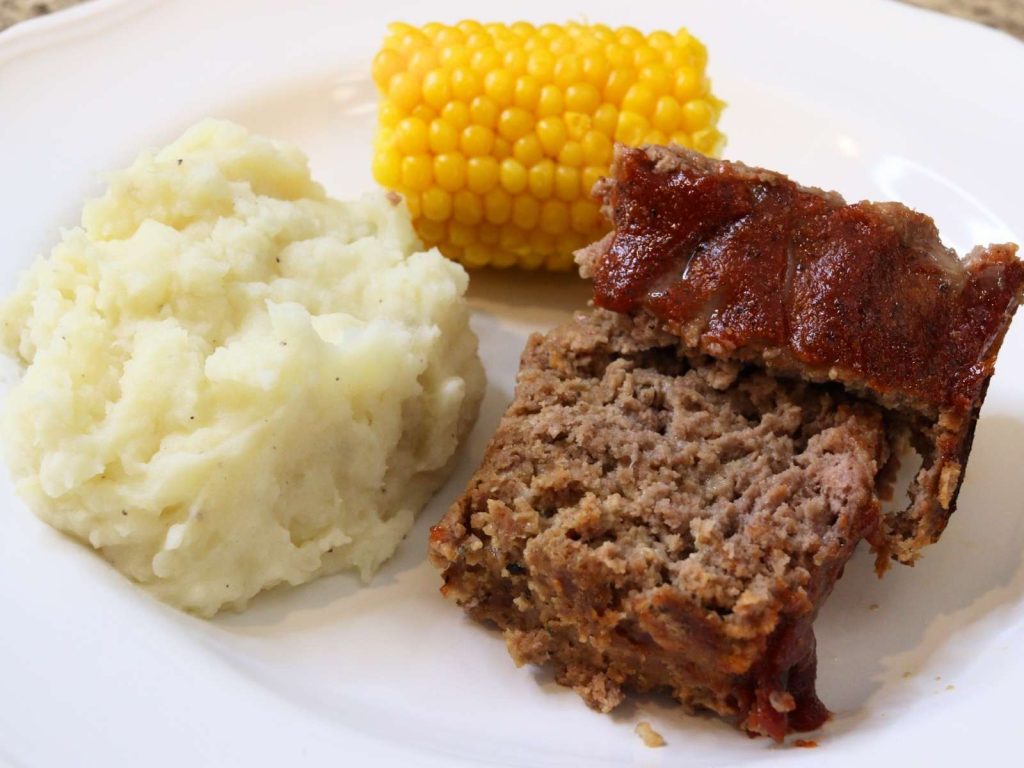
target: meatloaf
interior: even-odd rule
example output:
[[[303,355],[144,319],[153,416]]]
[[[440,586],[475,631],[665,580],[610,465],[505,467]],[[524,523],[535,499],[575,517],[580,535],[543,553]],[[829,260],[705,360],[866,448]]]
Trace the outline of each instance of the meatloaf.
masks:
[[[679,148],[618,149],[613,178],[599,185],[614,231],[577,255],[582,274],[593,277],[596,308],[545,336],[533,335],[523,356],[514,398],[466,491],[431,532],[430,558],[443,572],[443,592],[478,619],[498,624],[517,663],[547,663],[594,708],[610,711],[628,691],[666,690],[690,709],[717,712],[749,732],[777,738],[821,725],[828,713],[815,694],[816,657],[812,621],[860,539],[867,539],[881,562],[913,562],[922,547],[938,538],[954,508],[978,414],[1002,338],[1021,297],[1024,271],[1011,245],[975,249],[963,262],[942,246],[930,220],[898,204],[845,204],[838,195],[797,185],[777,173],[711,160]],[[923,456],[908,509],[881,516],[878,498],[887,493],[897,451],[909,440]]]
[[[881,409],[848,396],[839,386],[775,378],[755,367],[687,353],[676,338],[644,319],[596,309],[545,336],[533,335],[523,356],[515,396],[465,494],[431,532],[430,557],[444,572],[444,595],[459,602],[472,616],[501,626],[516,663],[553,663],[558,682],[573,687],[591,706],[606,712],[620,703],[626,690],[666,689],[692,710],[708,710],[736,721],[749,732],[780,738],[789,731],[817,728],[828,714],[815,695],[815,645],[811,622],[859,540],[875,531],[880,520],[874,480],[889,456]]]
[[[614,229],[607,238],[577,254],[583,276],[593,276],[595,304],[619,312],[647,312],[689,348],[720,358],[755,362],[777,374],[817,381],[836,381],[888,408],[900,441],[912,443],[924,460],[911,489],[910,507],[896,510],[884,519],[878,551],[912,564],[922,547],[938,539],[955,507],[977,419],[999,348],[1024,289],[1024,267],[1011,244],[975,248],[964,260],[942,245],[933,220],[898,203],[845,203],[839,194],[801,186],[779,173],[711,159],[680,147],[618,148],[610,178],[597,186]]]

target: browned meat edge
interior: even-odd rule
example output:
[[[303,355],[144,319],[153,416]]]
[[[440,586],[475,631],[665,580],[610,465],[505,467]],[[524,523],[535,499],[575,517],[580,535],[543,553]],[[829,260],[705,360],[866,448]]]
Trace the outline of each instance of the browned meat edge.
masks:
[[[974,249],[963,261],[941,244],[932,220],[897,203],[845,203],[837,193],[801,186],[776,172],[708,158],[680,147],[648,147],[637,149],[618,147],[611,177],[595,188],[614,227],[609,236],[576,254],[582,275],[594,279],[596,304],[616,311],[649,314],[696,352],[763,365],[776,374],[816,381],[836,381],[888,408],[896,432],[920,453],[924,461],[911,487],[909,507],[886,516],[876,545],[881,569],[889,556],[911,564],[924,546],[938,539],[955,507],[979,413],[1000,345],[1024,291],[1024,268],[1012,243]]]

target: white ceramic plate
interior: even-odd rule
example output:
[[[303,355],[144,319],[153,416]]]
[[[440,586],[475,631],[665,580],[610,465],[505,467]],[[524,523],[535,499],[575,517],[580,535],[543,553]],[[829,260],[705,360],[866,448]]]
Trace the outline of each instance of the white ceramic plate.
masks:
[[[364,589],[345,576],[261,597],[246,613],[203,623],[155,602],[90,553],[37,522],[15,498],[5,477],[0,499],[0,762],[34,766],[71,765],[760,765],[801,761],[818,765],[982,763],[1015,747],[1024,674],[1024,471],[1024,319],[1008,336],[978,431],[959,510],[943,539],[915,569],[897,568],[878,583],[865,555],[853,560],[819,621],[820,693],[836,713],[812,751],[747,739],[718,721],[690,717],[656,697],[632,703],[613,716],[595,714],[541,671],[514,668],[497,633],[475,625],[437,595],[438,577],[425,560],[426,529],[460,491],[510,395],[518,356],[528,330],[548,327],[586,300],[586,288],[571,280],[510,274],[474,274],[470,292],[490,383],[482,415],[452,479],[425,511],[395,559]],[[127,164],[141,146],[161,144],[206,114],[232,118],[262,132],[295,140],[311,155],[315,173],[337,197],[355,195],[372,184],[368,168],[376,100],[367,67],[386,21],[517,16],[539,21],[585,17],[653,29],[687,25],[709,45],[715,88],[727,101],[728,156],[773,167],[854,198],[898,199],[934,215],[950,246],[1022,239],[1024,211],[1021,206],[1024,46],[999,33],[881,0],[680,3],[526,0],[501,13],[473,3],[99,0],[0,34],[0,290],[10,291],[16,272],[57,240],[59,227],[74,223],[82,196],[100,190],[99,171]],[[669,745],[647,750],[632,731],[640,719],[650,720]]]

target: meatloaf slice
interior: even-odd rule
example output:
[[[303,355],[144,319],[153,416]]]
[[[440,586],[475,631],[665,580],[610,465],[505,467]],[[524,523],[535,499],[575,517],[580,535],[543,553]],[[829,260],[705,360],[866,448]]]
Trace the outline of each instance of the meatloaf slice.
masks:
[[[590,706],[606,712],[616,706],[627,691],[666,690],[691,710],[709,710],[732,720],[749,732],[781,739],[788,731],[815,729],[828,716],[814,690],[816,659],[812,620],[860,539],[872,535],[880,522],[874,479],[889,455],[880,408],[853,399],[840,386],[774,378],[755,366],[691,355],[676,338],[647,320],[597,309],[546,335],[531,337],[523,356],[514,398],[465,493],[431,531],[430,558],[443,572],[443,591],[476,618],[498,624],[517,663],[552,663],[558,682],[573,687]]]
[[[684,149],[652,146],[640,149],[618,148],[611,178],[597,188],[615,230],[604,240],[577,254],[583,275],[593,277],[595,304],[615,311],[648,313],[692,350],[722,358],[755,362],[778,374],[818,381],[836,381],[886,406],[925,460],[911,488],[911,506],[885,516],[879,547],[901,562],[913,562],[922,547],[938,539],[954,509],[979,412],[1000,344],[1024,291],[1024,268],[1012,244],[976,248],[963,261],[942,245],[932,220],[897,203],[845,203],[839,194],[803,187],[779,174],[737,163],[716,161]]]

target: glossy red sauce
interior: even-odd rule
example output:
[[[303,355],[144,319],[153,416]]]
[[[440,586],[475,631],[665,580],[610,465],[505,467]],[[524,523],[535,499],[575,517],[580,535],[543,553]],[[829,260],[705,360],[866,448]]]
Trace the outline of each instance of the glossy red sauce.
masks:
[[[713,170],[697,168],[684,161],[669,169],[656,169],[655,159],[640,149],[621,151],[610,196],[615,231],[608,251],[599,259],[594,273],[595,303],[622,313],[644,308],[672,326],[700,325],[702,347],[713,344],[731,348],[782,348],[803,364],[825,371],[836,367],[839,380],[862,382],[880,394],[896,391],[919,402],[938,407],[970,407],[995,363],[991,348],[1005,328],[1005,315],[1015,308],[1024,284],[1024,267],[1014,254],[1016,246],[993,246],[965,267],[941,245],[931,219],[896,204],[845,203],[838,197],[802,188],[783,176],[722,163]]]

